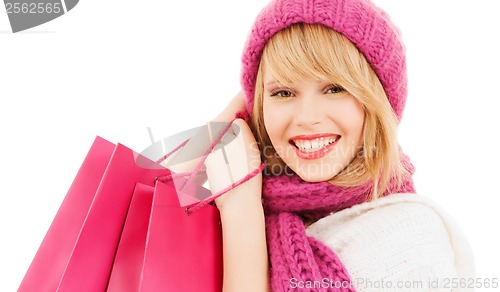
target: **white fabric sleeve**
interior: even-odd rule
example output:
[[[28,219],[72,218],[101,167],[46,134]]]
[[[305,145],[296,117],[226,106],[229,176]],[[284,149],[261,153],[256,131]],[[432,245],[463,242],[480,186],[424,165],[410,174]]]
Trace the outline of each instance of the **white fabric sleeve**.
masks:
[[[374,202],[364,203],[323,218],[307,228],[307,234],[320,240],[332,249],[339,257],[345,266],[357,291],[474,291],[466,288],[474,282],[474,261],[470,247],[465,237],[454,221],[434,203],[420,196],[413,194],[399,194],[382,198]]]

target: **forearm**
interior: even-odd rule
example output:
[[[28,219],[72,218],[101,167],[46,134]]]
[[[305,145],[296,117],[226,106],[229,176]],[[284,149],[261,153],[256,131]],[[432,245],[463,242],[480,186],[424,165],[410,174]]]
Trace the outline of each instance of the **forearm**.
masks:
[[[262,174],[259,173],[223,195],[215,199],[216,204],[220,212],[221,216],[223,235],[223,246],[224,274],[223,287],[225,292],[258,291],[268,291],[269,274],[264,214],[261,198],[262,188]],[[239,133],[227,144],[221,144],[218,150],[211,153],[205,163],[211,191],[216,193],[237,181],[244,178],[261,163],[259,150],[251,131],[245,121],[238,119],[234,122],[240,129]]]
[[[264,215],[262,206],[259,200],[247,201],[245,208],[232,209],[228,208],[221,208],[221,216],[223,231],[224,281],[223,286],[225,292],[238,291],[269,291],[268,263]],[[233,191],[244,192],[244,188]],[[231,196],[239,196],[240,194],[233,193]]]

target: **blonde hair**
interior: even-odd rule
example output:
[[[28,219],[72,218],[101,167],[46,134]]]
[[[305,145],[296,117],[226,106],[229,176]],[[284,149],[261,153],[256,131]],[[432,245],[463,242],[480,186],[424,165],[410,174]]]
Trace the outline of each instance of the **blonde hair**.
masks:
[[[272,145],[264,125],[263,108],[264,84],[263,86],[264,64],[278,83],[289,86],[303,79],[313,78],[323,82],[330,82],[342,86],[361,103],[365,113],[365,122],[363,136],[363,146],[349,165],[328,182],[340,186],[356,186],[369,182],[373,182],[372,193],[372,200],[376,198],[387,190],[392,178],[396,178],[398,185],[401,185],[402,177],[408,175],[401,163],[397,137],[397,118],[388,100],[381,83],[376,74],[363,55],[346,37],[323,25],[299,23],[290,26],[278,32],[269,40],[264,49],[256,78],[255,96],[251,121],[251,126],[260,148],[263,160],[266,164],[266,171],[272,173],[274,168],[290,170],[279,157]]]

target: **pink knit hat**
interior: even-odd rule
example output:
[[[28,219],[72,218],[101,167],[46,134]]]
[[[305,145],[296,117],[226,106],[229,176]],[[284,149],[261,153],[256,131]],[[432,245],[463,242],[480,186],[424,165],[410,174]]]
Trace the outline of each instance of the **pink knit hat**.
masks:
[[[261,12],[255,22],[245,46],[242,58],[242,84],[246,97],[246,106],[248,113],[252,113],[256,76],[263,50],[267,42],[275,33],[284,28],[296,23],[321,24],[331,28],[347,37],[364,55],[380,79],[390,103],[399,120],[401,119],[407,96],[407,79],[405,53],[399,31],[390,20],[387,14],[377,7],[369,0],[272,0]]]

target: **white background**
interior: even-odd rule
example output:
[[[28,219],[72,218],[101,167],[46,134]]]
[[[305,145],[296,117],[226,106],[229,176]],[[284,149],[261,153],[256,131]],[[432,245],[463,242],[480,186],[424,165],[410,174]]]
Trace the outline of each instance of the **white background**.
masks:
[[[6,13],[0,15],[0,291],[15,291],[28,267],[95,136],[99,135],[113,142],[120,142],[139,152],[150,144],[147,127],[151,127],[157,139],[203,124],[217,114],[239,89],[240,56],[246,36],[256,15],[268,0],[236,1],[158,1],[92,1],[82,0],[71,12],[53,21],[22,33],[11,34]],[[496,105],[500,97],[499,89],[500,45],[497,39],[500,22],[498,6],[494,0],[461,1],[429,0],[410,1],[376,0],[390,15],[403,32],[407,53],[410,84],[407,107],[400,129],[400,143],[418,169],[415,178],[419,193],[435,200],[453,216],[467,235],[474,250],[477,264],[477,277],[500,278],[500,259],[498,231],[499,213],[499,141],[497,128],[500,120]]]

